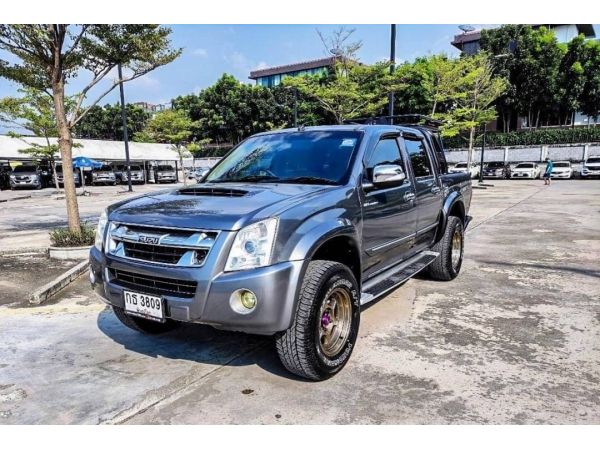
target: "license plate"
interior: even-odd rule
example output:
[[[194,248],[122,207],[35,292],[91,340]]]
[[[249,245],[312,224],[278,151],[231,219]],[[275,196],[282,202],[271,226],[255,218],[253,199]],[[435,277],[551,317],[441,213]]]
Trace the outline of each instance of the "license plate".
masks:
[[[164,307],[162,298],[145,294],[128,291],[124,291],[125,311],[129,314],[157,321],[164,321]]]

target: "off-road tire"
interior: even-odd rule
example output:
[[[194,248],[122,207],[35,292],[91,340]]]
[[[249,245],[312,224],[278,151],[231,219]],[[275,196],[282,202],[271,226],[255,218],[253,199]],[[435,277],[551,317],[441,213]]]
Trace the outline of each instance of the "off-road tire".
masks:
[[[115,315],[119,320],[122,323],[126,326],[138,332],[146,334],[159,334],[174,330],[180,326],[180,322],[169,320],[163,323],[132,316],[125,313],[124,309],[116,306],[112,306]]]
[[[286,369],[301,377],[317,381],[327,379],[342,369],[349,359],[355,344],[358,333],[360,318],[360,293],[357,281],[349,268],[341,263],[322,260],[310,261],[302,282],[294,322],[289,329],[276,335],[276,346],[279,357]],[[319,340],[319,329],[321,325],[320,310],[322,303],[328,299],[331,292],[336,289],[343,289],[348,293],[351,306],[351,321],[347,340],[341,350],[331,357],[326,356],[322,351]]]
[[[464,229],[462,221],[457,216],[449,216],[447,222],[443,237],[432,247],[432,251],[439,253],[439,256],[427,267],[427,273],[431,279],[442,281],[449,281],[457,277],[461,267],[463,258],[463,250],[461,250],[460,259],[457,265],[452,265],[452,239],[457,229],[461,236],[462,247],[464,250]]]

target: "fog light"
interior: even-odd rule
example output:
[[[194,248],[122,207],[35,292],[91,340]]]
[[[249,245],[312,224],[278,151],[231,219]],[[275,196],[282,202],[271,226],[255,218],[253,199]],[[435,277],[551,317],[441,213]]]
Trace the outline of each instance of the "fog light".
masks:
[[[257,298],[255,294],[251,291],[246,289],[240,289],[233,292],[230,298],[230,305],[232,309],[236,312],[240,314],[247,314],[251,312],[255,309],[257,302]]]

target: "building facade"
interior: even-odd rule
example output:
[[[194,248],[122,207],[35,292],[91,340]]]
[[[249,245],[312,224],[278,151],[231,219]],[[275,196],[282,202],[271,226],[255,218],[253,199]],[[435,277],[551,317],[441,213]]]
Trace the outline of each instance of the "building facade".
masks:
[[[309,75],[326,74],[335,64],[335,57],[329,57],[303,62],[252,71],[249,78],[256,81],[256,85],[267,87],[273,87],[279,85],[283,77],[288,76],[296,76]]]

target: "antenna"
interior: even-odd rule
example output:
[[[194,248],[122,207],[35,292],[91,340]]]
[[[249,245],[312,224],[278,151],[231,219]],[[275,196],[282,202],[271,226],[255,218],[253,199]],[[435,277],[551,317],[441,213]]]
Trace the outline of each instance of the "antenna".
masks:
[[[470,32],[476,30],[474,29],[476,28],[471,25],[460,25],[459,28],[461,30],[465,33]]]

